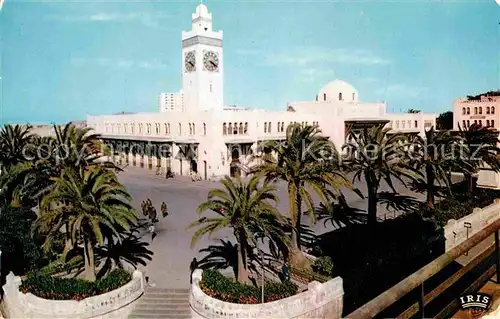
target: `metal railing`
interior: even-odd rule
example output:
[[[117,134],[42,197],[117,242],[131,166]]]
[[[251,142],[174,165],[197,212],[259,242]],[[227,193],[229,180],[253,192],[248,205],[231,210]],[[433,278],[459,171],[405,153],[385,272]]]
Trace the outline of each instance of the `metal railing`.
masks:
[[[495,264],[487,268],[485,272],[461,293],[472,293],[476,291],[483,285],[496,273],[498,281],[500,278],[500,261],[499,240],[500,218],[465,241],[445,253],[400,282],[345,317],[353,319],[372,319],[418,287],[419,294],[419,298],[408,308],[396,317],[399,318],[410,318],[418,314],[420,318],[426,318],[425,313],[425,306],[442,294],[466,274],[472,270],[483,261],[490,256],[494,256]],[[443,282],[429,292],[425,294],[424,287],[426,281],[449,265],[458,258],[488,238],[493,234],[495,235],[495,243],[485,250]],[[433,315],[434,318],[448,318],[459,309],[459,305],[458,298],[442,308],[437,315]]]

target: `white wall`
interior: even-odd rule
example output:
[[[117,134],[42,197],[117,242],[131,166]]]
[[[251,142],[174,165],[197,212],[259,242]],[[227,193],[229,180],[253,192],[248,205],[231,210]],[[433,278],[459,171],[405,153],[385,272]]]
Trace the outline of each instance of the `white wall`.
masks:
[[[261,319],[282,318],[323,318],[334,319],[341,318],[343,306],[343,294],[344,296],[342,277],[337,277],[325,283],[311,282],[308,287],[307,291],[281,300],[260,304],[249,305],[245,304],[237,304],[225,302],[215,299],[205,294],[199,286],[202,276],[202,270],[198,269],[193,274],[193,282],[190,294],[190,305],[192,313],[192,318],[201,319],[230,318],[257,318]]]
[[[446,239],[445,248],[448,251],[466,240],[495,221],[500,217],[500,199],[495,199],[494,203],[483,208],[474,208],[473,213],[466,216],[458,220],[450,219],[444,229],[444,234]],[[471,224],[471,228],[468,229],[464,226],[466,222]]]

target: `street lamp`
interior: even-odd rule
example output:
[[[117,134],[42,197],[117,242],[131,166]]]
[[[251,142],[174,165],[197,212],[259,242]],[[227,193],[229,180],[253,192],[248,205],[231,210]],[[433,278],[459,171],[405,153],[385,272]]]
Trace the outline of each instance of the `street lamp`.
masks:
[[[261,255],[262,271],[262,278],[261,289],[261,293],[262,303],[264,303],[264,271],[264,254],[263,250],[260,250]]]

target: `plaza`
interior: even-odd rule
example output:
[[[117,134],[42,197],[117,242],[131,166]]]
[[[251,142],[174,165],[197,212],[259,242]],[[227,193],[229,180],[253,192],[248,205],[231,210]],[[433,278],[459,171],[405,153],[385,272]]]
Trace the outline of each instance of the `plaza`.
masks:
[[[208,191],[212,188],[220,187],[220,183],[207,181],[193,182],[187,177],[177,177],[173,179],[166,179],[151,172],[145,174],[143,169],[129,167],[119,174],[120,180],[134,198],[133,204],[140,212],[140,205],[143,200],[150,198],[157,211],[164,200],[168,205],[169,215],[157,223],[155,227],[157,235],[149,247],[154,253],[153,260],[149,262],[145,270],[146,274],[157,287],[170,288],[189,288],[189,264],[194,256],[199,260],[204,256],[198,251],[212,244],[217,244],[220,239],[228,239],[234,242],[231,228],[226,228],[221,230],[212,238],[203,237],[193,249],[189,247],[194,230],[186,230],[187,226],[198,216],[196,210],[199,204],[207,199]],[[279,211],[286,215],[288,214],[288,205],[286,185],[280,182],[277,186],[277,194],[280,200],[278,204]],[[367,199],[361,199],[351,191],[346,191],[345,195],[348,202],[352,207],[366,210]],[[400,194],[413,196],[418,200],[424,200],[425,195],[413,193],[398,182],[394,182],[396,189]],[[378,206],[378,217],[383,220],[399,216],[382,205]],[[311,227],[316,233],[320,234],[333,229],[331,225],[324,226],[322,220]],[[355,186],[365,192],[364,182],[356,182]],[[383,184],[380,191],[389,190],[388,185]],[[151,243],[151,236],[147,233],[144,238]],[[302,223],[308,223],[308,218],[304,215]],[[318,205],[318,199],[314,198]]]

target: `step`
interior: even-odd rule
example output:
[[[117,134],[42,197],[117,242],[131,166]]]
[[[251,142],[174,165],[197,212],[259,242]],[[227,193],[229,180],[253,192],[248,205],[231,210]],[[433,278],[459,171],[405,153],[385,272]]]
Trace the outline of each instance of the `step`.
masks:
[[[154,303],[182,303],[187,304],[189,301],[189,297],[180,297],[174,296],[176,297],[168,296],[164,296],[166,297],[160,296],[149,297],[147,296],[143,296],[140,300],[145,302]]]
[[[155,304],[148,304],[140,303],[135,306],[134,310],[140,311],[147,310],[145,311],[152,310],[171,310],[173,311],[178,310],[182,311],[185,310],[189,310],[189,304],[186,303],[182,304],[159,304],[161,303]]]
[[[190,291],[190,289],[177,289],[163,288],[153,287],[149,287],[144,290],[147,292],[158,292],[177,293],[189,293]]]
[[[143,317],[147,316],[148,317],[152,316],[172,318],[191,316],[191,311],[168,311],[170,310],[162,311],[158,311],[152,310],[150,311],[144,311],[132,312],[130,316]]]
[[[187,313],[189,314],[143,314],[132,314],[127,318],[132,319],[147,319],[151,318],[160,319],[188,319],[192,317],[191,313]]]

